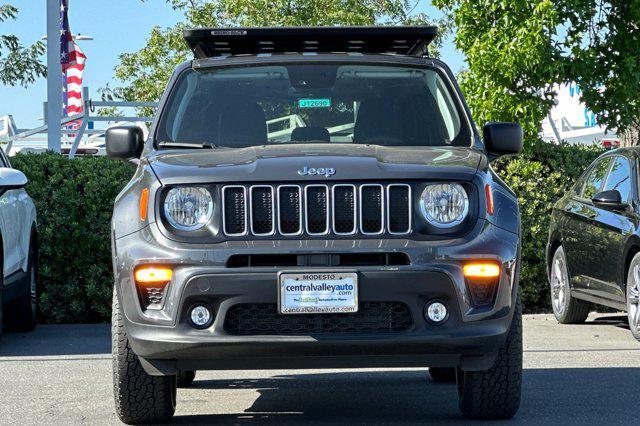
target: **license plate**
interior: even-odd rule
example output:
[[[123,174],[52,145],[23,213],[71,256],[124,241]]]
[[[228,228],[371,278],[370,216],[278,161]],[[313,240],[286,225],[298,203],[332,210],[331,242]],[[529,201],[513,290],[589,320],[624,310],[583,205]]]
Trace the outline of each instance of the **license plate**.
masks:
[[[314,273],[280,273],[279,278],[280,313],[285,314],[348,313],[358,312],[358,282],[356,273],[333,272],[325,273]]]

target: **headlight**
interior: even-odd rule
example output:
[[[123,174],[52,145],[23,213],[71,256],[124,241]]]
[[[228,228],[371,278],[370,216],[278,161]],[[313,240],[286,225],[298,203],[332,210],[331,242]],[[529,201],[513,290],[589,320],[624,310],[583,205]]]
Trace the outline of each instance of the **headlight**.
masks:
[[[419,203],[421,212],[426,220],[431,224],[437,227],[446,228],[452,227],[459,224],[466,218],[469,208],[469,200],[465,190],[460,184],[452,184],[445,183],[441,184],[428,184],[422,193]]]
[[[170,224],[176,229],[188,231],[193,231],[201,228],[210,220],[213,210],[213,201],[211,195],[206,189],[198,187],[181,187],[171,189],[167,195],[164,204],[164,210],[165,216]]]

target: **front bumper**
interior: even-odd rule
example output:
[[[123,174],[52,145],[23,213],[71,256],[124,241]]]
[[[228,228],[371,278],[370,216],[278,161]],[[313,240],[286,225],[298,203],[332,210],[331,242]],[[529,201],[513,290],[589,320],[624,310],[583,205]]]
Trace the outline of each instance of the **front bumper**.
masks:
[[[458,366],[466,370],[484,370],[491,366],[510,326],[516,294],[519,236],[480,220],[471,238],[445,242],[419,242],[403,240],[237,242],[233,247],[230,242],[214,247],[188,247],[164,240],[153,225],[114,242],[117,289],[131,346],[151,374],[175,374],[176,370],[225,369]],[[307,253],[338,253],[347,252],[401,251],[409,256],[411,265],[344,268],[358,273],[360,304],[371,302],[399,302],[408,308],[412,325],[401,332],[370,334],[346,333],[307,335],[232,335],[225,327],[227,312],[234,306],[241,304],[276,304],[278,300],[277,274],[280,270],[300,271],[300,267],[278,268],[226,268],[226,260],[231,254],[284,252]],[[467,293],[462,272],[462,262],[473,259],[492,259],[501,262],[502,274],[494,306],[480,310],[473,307]],[[174,277],[169,287],[163,310],[151,312],[141,310],[131,273],[136,265],[150,262],[174,265]],[[187,316],[189,308],[198,302],[210,305],[216,313],[213,325],[205,330],[198,330],[190,326]],[[449,318],[443,325],[432,325],[424,319],[425,304],[433,300],[443,301],[449,309]],[[309,268],[304,271],[316,270],[326,272],[327,268]]]

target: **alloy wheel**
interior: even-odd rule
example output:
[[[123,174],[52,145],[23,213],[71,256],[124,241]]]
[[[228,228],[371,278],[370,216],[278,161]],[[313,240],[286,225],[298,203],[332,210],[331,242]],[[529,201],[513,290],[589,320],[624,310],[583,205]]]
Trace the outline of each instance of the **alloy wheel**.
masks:
[[[553,263],[551,274],[551,293],[553,308],[557,314],[561,314],[564,310],[566,306],[566,300],[568,291],[568,285],[564,271],[564,260],[561,255],[556,254]]]
[[[627,297],[629,325],[631,329],[638,333],[640,332],[640,265],[635,265],[633,268],[632,278],[629,284]]]

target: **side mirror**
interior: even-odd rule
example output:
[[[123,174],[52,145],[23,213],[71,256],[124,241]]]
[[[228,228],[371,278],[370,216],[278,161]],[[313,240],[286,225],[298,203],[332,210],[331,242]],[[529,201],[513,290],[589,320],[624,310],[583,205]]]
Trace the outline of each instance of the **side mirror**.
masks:
[[[620,192],[617,190],[609,190],[605,191],[602,191],[594,195],[592,199],[593,204],[598,207],[608,210],[616,211],[624,210],[628,207],[628,203],[623,203]]]
[[[523,131],[521,126],[517,123],[501,122],[492,122],[486,124],[483,129],[483,135],[485,147],[490,156],[494,158],[507,155],[516,155],[521,153],[523,148]]]
[[[125,161],[140,157],[144,143],[144,136],[142,131],[139,127],[129,126],[123,126],[119,127],[114,127],[107,129],[105,138],[106,150],[108,157]]]
[[[25,175],[20,171],[14,169],[2,167],[0,170],[0,193],[7,190],[23,188],[27,183],[28,181]]]

